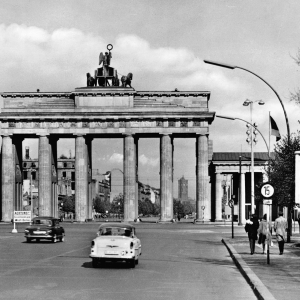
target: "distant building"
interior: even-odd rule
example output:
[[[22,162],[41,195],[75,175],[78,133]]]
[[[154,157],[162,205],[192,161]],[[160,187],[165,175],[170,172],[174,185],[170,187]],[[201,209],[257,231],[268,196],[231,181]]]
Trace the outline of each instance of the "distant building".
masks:
[[[138,182],[138,200],[143,201],[144,201],[147,199],[151,201],[154,204],[160,205],[160,189],[155,188],[150,186],[150,185],[143,184],[142,182]]]
[[[181,201],[188,201],[188,180],[185,179],[183,175],[178,181],[178,200]]]

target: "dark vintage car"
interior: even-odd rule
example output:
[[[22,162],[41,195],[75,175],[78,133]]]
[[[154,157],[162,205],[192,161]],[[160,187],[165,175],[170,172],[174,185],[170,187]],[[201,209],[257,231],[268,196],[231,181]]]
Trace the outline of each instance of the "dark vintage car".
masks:
[[[64,242],[65,233],[64,228],[60,226],[58,218],[51,217],[47,217],[43,216],[45,217],[36,217],[32,219],[32,225],[28,226],[25,230],[25,237],[27,241],[27,242],[31,242],[32,240],[36,240],[37,242],[43,239],[49,240],[55,243],[58,241]]]

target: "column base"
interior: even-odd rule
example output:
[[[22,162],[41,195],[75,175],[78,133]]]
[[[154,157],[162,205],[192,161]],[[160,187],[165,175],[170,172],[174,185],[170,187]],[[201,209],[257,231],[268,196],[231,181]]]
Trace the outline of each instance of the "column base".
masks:
[[[160,220],[156,223],[165,224],[175,223],[177,221],[175,219],[172,219],[168,220]]]

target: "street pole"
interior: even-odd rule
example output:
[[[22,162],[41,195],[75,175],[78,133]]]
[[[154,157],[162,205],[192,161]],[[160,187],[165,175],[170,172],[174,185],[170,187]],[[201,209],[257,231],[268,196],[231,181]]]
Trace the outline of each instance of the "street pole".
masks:
[[[254,160],[253,143],[253,126],[251,126],[251,214],[254,214],[255,210],[254,207],[255,203],[254,194]],[[253,103],[251,100],[250,105],[251,124],[253,125]]]
[[[239,197],[238,201],[239,205],[239,218],[238,216],[239,220],[238,225],[243,225],[242,220],[242,212],[243,212],[241,203],[242,201],[242,188],[241,190],[242,184],[241,167],[241,161],[242,157],[240,155],[239,158]]]

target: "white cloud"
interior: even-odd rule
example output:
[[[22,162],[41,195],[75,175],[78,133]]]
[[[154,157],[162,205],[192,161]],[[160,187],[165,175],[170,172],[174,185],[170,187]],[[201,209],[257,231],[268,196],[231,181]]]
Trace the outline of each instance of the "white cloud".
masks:
[[[119,163],[123,162],[123,154],[118,153],[114,153],[110,156],[109,160],[110,162],[115,163]]]
[[[142,165],[146,165],[153,166],[153,167],[158,165],[159,162],[159,158],[149,158],[143,154],[139,156],[139,163]]]
[[[117,69],[120,74],[133,73],[133,86],[137,89],[167,90],[175,88],[197,90],[207,87],[212,87],[228,90],[237,89],[237,82],[224,76],[219,70],[206,70],[202,61],[198,58],[188,48],[154,48],[145,40],[135,35],[119,35],[115,41],[105,41],[102,37],[84,33],[78,29],[70,28],[61,28],[50,32],[37,27],[14,24],[8,26],[1,24],[0,29],[0,61],[1,65],[0,74],[2,79],[0,83],[0,91],[34,91],[38,88],[42,91],[70,91],[77,87],[86,85],[86,72],[93,73],[98,64],[99,53],[106,51],[106,45],[111,42],[114,46],[111,65]]]

